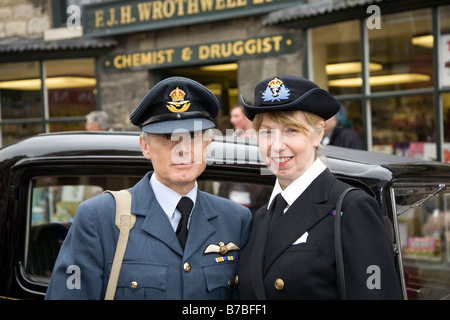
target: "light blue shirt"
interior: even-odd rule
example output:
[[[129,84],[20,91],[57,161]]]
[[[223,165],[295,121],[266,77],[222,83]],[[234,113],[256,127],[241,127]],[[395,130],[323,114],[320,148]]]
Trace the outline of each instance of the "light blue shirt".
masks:
[[[152,174],[150,181],[151,186],[154,192],[156,198],[161,207],[167,216],[175,232],[182,214],[175,208],[182,197],[182,196],[175,191],[168,187],[163,184],[157,179],[155,174]],[[190,198],[194,204],[192,211],[194,209],[196,201],[198,186],[196,181],[194,188],[188,192],[185,196]],[[189,223],[188,228],[189,230]]]

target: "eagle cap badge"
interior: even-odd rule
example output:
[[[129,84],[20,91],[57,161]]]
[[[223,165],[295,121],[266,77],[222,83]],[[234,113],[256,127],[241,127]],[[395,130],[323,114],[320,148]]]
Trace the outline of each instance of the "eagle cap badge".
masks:
[[[264,102],[272,102],[276,101],[287,100],[288,99],[290,95],[290,91],[289,89],[285,87],[284,82],[279,79],[275,77],[274,79],[269,82],[265,90],[264,92],[263,90],[262,97]]]
[[[172,90],[169,95],[169,97],[173,100],[169,102],[168,101],[166,106],[169,110],[170,111],[174,113],[179,113],[184,112],[188,110],[190,106],[190,104],[189,100],[184,100],[186,93],[178,87],[175,88],[177,89]]]
[[[204,254],[214,253],[218,253],[222,255],[224,255],[228,253],[226,252],[233,251],[237,251],[241,249],[234,243],[229,241],[226,245],[223,241],[219,241],[218,245],[214,244],[209,244],[204,251]]]

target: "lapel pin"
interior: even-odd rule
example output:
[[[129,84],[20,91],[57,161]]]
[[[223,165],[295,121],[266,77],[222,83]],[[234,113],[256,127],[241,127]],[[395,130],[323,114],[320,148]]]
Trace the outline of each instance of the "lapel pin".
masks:
[[[225,245],[224,241],[219,241],[218,245],[214,244],[209,244],[204,251],[203,254],[216,253],[223,255],[227,254],[227,252],[240,250],[240,249],[236,244],[232,242],[229,242]]]

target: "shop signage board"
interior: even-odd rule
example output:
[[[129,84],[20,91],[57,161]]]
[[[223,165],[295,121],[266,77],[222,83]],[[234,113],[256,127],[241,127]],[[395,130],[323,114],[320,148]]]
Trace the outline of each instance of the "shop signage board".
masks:
[[[291,4],[305,2],[297,0],[169,0],[135,1],[115,1],[103,3],[89,4],[83,6],[82,20],[84,36],[105,36],[159,29],[178,26],[229,19],[265,13],[276,10],[285,8]]]
[[[173,47],[128,53],[120,53],[112,55],[107,55],[102,62],[104,71],[125,71],[141,69],[151,69],[180,66],[204,64],[212,64],[230,62],[250,57],[274,55],[289,53],[293,53],[297,50],[299,41],[294,34],[280,34],[278,35],[273,35],[226,41],[177,47]]]

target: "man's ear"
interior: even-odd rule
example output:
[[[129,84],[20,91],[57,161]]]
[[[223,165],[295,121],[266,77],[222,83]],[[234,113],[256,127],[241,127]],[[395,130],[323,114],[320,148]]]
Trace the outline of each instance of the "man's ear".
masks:
[[[142,153],[146,159],[151,160],[151,158],[149,150],[149,143],[146,138],[145,139],[142,135],[140,136],[139,137],[139,142],[141,149]]]

